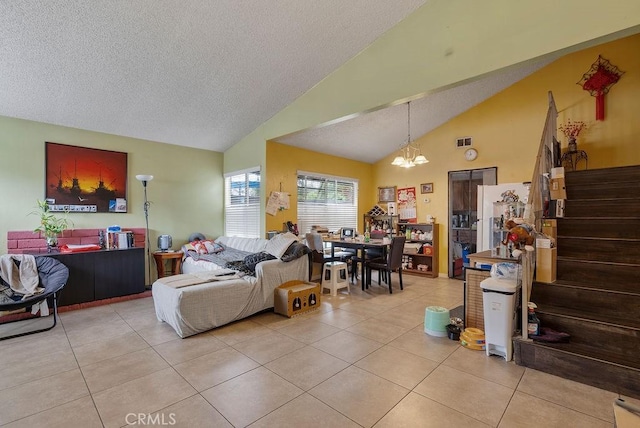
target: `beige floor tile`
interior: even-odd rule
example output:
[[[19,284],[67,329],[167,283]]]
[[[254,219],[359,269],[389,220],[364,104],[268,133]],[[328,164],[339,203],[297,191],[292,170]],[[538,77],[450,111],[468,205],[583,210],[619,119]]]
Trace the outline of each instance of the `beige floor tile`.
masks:
[[[380,314],[374,316],[372,319],[380,323],[384,323],[392,325],[396,325],[402,328],[409,329],[413,328],[424,323],[424,315],[417,315],[414,313],[409,313],[403,312],[402,305],[390,309]]]
[[[165,426],[170,426],[176,428],[209,428],[213,427],[218,428],[232,428],[231,424],[200,395],[195,395],[157,412],[161,417],[164,416]],[[142,424],[133,424],[138,427]]]
[[[103,427],[97,411],[90,396],[88,395],[71,402],[55,407],[3,426],[5,428],[66,428],[71,427],[94,428],[101,428]]]
[[[211,353],[226,347],[226,344],[214,337],[208,334],[199,334],[182,339],[179,338],[166,342],[160,344],[153,347],[169,364],[174,365]]]
[[[483,423],[466,415],[434,401],[415,393],[411,392],[375,425],[376,428],[418,427],[423,428],[457,427],[474,428],[487,428],[491,426]]]
[[[246,372],[259,366],[259,364],[232,348],[225,348],[218,351],[213,352],[177,365],[174,368],[195,388],[199,391],[202,391]]]
[[[354,301],[352,302],[341,306],[340,309],[348,312],[357,314],[362,315],[368,318],[381,313],[387,309],[379,305],[372,304],[367,301]]]
[[[445,337],[434,337],[424,333],[422,325],[418,328],[415,328],[400,336],[396,339],[388,343],[390,345],[422,357],[430,359],[437,362],[442,362],[457,349],[460,347],[459,342],[450,340]]]
[[[339,428],[358,428],[360,426],[315,398],[305,393],[250,425],[251,428],[255,428],[290,427],[294,426],[301,427],[316,427],[320,426],[328,428],[332,427]]]
[[[341,329],[310,319],[306,320],[277,330],[277,331],[303,343],[310,344],[336,333]]]
[[[138,330],[137,332],[149,345],[153,346],[169,341],[173,340],[180,337],[170,325],[166,323],[160,323],[153,326]]]
[[[516,365],[514,361],[507,362],[504,358],[497,356],[487,356],[484,351],[477,351],[464,348],[460,345],[442,364],[477,376],[513,389],[517,387],[525,371],[524,367]]]
[[[233,348],[261,364],[265,364],[271,361],[305,346],[305,344],[282,334],[276,331],[271,331],[257,338],[236,344]]]
[[[75,369],[48,377],[46,381],[37,380],[6,389],[0,391],[0,425],[21,419],[75,400],[89,394],[87,387],[79,369]]]
[[[71,331],[67,330],[67,336],[72,347],[76,347],[97,341],[120,336],[133,332],[129,325],[117,315],[118,319],[110,321],[94,323],[88,326],[81,328],[75,328]]]
[[[384,323],[374,319],[368,319],[346,329],[346,331],[356,334],[381,343],[387,343],[395,339],[408,331],[409,329],[393,324]]]
[[[371,427],[402,399],[410,391],[393,383],[353,366],[352,365],[309,391],[309,393],[357,423],[365,427]]]
[[[423,358],[402,350],[389,346],[384,346],[366,357],[355,363],[356,366],[408,389],[412,389],[417,385],[432,371],[439,365],[434,361]]]
[[[127,414],[136,413],[153,414],[196,393],[194,389],[172,368],[168,368],[94,394],[94,401],[105,427],[121,427],[127,423]]]
[[[339,328],[344,329],[365,320],[369,317],[363,315],[350,312],[338,309],[318,315],[313,319],[330,325]]]
[[[263,367],[260,367],[249,372],[202,392],[202,396],[208,401],[228,420],[236,427],[246,426],[264,416],[303,393],[302,390]]]
[[[3,361],[0,365],[0,390],[26,383],[60,373],[78,368],[78,365],[71,349],[66,349],[51,353],[21,353],[22,360],[9,365]]]
[[[277,329],[288,326],[300,321],[302,319],[299,315],[291,318],[272,312],[263,312],[252,316],[248,319],[259,324],[272,329]]]
[[[527,368],[518,387],[518,391],[541,398],[545,400],[612,423],[614,421],[612,404],[618,395],[612,392],[607,391],[535,370]]]
[[[63,325],[67,335],[76,334],[91,328],[99,328],[106,325],[124,322],[121,316],[116,312],[112,310],[96,312],[85,314],[81,316],[73,316],[76,311],[72,311],[61,314],[62,325]],[[91,308],[79,310],[81,312],[85,310],[91,310],[102,307],[97,307],[95,308]],[[65,318],[62,317],[67,314],[71,314]]]
[[[78,362],[81,367],[99,362],[111,358],[116,357],[140,350],[149,347],[148,343],[143,340],[137,333],[133,332],[104,340],[100,340],[84,345],[74,347],[73,351]]]
[[[163,323],[162,321],[158,320],[155,314],[154,310],[146,312],[140,312],[132,314],[121,315],[124,321],[135,331],[139,331],[145,329],[150,328]]]
[[[150,296],[144,298],[134,299],[121,302],[115,303],[110,304],[110,307],[115,311],[122,315],[150,309],[155,310],[153,298],[154,297]]]
[[[55,328],[49,331],[2,341],[2,346],[0,346],[0,360],[2,364],[11,365],[17,364],[21,362],[25,355],[37,353],[42,354],[48,354],[71,349],[70,345],[65,332],[59,323]]]
[[[264,366],[300,388],[306,391],[324,381],[350,365],[346,362],[311,346],[306,346],[269,363]]]
[[[440,365],[423,381],[413,391],[492,426],[497,426],[513,394],[514,390],[449,367]]]
[[[347,362],[354,363],[384,345],[381,343],[346,331],[342,331],[320,340],[312,344],[312,346]]]
[[[167,363],[156,351],[151,348],[146,348],[139,351],[115,357],[82,367],[82,372],[89,388],[92,394],[105,390],[148,375],[155,372],[165,369],[169,367]]]
[[[613,428],[613,424],[558,405],[530,395],[517,391],[511,400],[498,427],[500,428],[553,427],[607,428]]]
[[[266,333],[271,330],[259,324],[250,320],[242,320],[215,329],[210,332],[210,334],[228,345],[233,345],[240,342],[258,337]]]
[[[120,318],[120,317],[110,305],[103,305],[59,313],[60,320],[64,326],[66,331],[87,326],[98,323],[108,322]]]

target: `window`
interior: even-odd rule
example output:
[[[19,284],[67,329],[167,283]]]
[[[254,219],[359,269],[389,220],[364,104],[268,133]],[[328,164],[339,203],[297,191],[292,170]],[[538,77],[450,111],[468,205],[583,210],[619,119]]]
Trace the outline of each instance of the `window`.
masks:
[[[225,174],[225,236],[251,237],[260,237],[260,188],[261,180],[259,168],[252,168],[252,169]]]
[[[357,228],[358,196],[358,180],[350,178],[327,176],[315,173],[310,173],[299,171],[297,182],[298,208],[298,228],[301,234],[310,232],[312,225],[316,225],[328,228],[329,231],[335,231],[342,227]]]

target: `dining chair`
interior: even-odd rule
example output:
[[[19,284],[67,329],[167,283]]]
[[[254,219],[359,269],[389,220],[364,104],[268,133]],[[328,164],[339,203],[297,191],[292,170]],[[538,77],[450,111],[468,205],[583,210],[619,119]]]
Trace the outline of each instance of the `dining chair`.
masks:
[[[325,254],[323,240],[321,235],[316,233],[306,233],[305,238],[308,246],[311,250],[311,264],[320,264],[320,284],[323,281],[324,263],[336,261],[348,261],[351,257],[353,253],[339,251],[335,252],[333,257],[329,254]],[[310,268],[309,280],[311,281],[314,276],[313,273],[313,267]]]
[[[398,236],[393,238],[386,258],[378,258],[367,261],[365,261],[366,278],[367,286],[371,283],[372,270],[374,269],[378,270],[378,284],[381,285],[382,277],[382,273],[384,273],[388,281],[389,291],[390,295],[392,292],[392,278],[391,273],[397,270],[399,278],[400,288],[403,291],[402,268],[402,257],[404,246],[406,240],[406,236]]]

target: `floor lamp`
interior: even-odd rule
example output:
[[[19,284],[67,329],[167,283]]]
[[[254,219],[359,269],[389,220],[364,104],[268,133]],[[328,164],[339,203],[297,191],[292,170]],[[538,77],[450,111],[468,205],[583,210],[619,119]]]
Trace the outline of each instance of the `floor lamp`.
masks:
[[[147,183],[153,179],[153,175],[139,174],[141,175],[136,175],[136,179],[142,183],[144,190],[144,211],[146,227],[146,247],[148,271],[148,278],[151,283],[151,276],[150,253],[150,243],[149,230],[148,213],[150,204],[147,198]]]

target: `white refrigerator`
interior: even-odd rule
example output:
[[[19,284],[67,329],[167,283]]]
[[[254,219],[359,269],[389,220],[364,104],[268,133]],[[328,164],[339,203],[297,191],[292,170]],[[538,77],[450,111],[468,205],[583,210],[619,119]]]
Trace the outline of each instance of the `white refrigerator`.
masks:
[[[495,185],[479,185],[477,195],[478,198],[477,203],[478,216],[477,223],[477,245],[476,252],[490,250],[491,228],[490,220],[493,216],[493,206],[494,202],[501,202],[503,199],[502,194],[507,191],[513,191],[519,198],[519,200],[527,204],[530,184],[518,183],[506,183]]]

